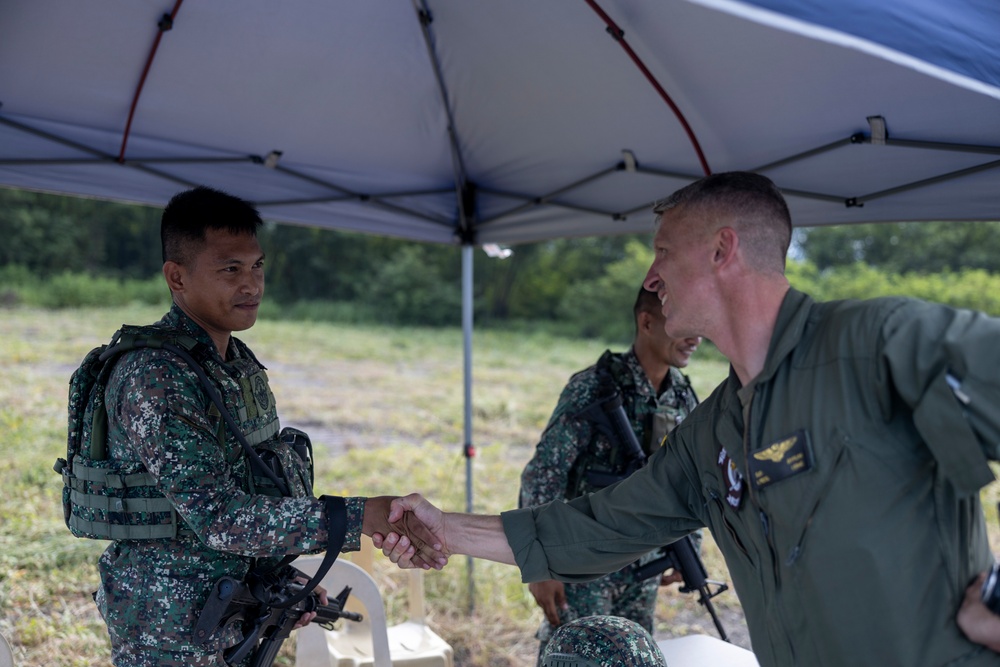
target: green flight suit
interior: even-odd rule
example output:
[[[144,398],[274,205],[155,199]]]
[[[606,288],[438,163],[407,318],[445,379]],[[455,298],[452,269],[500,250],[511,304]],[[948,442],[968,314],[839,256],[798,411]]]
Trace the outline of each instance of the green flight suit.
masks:
[[[674,431],[646,467],[619,484],[577,500],[504,513],[504,527],[524,580],[584,581],[621,567],[648,549],[707,525],[724,555],[746,615],[754,651],[762,667],[1000,665],[1000,655],[965,640],[954,618],[970,579],[992,564],[978,491],[993,478],[987,459],[1000,459],[1000,319],[903,298],[821,303],[790,289],[780,310],[763,371],[745,388],[733,373]]]

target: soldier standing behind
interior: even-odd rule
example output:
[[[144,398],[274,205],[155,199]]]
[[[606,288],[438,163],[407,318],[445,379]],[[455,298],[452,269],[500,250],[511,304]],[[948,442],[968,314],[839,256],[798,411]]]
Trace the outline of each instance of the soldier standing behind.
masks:
[[[701,341],[700,337],[673,339],[665,335],[657,294],[641,288],[633,308],[636,333],[631,347],[626,353],[605,352],[595,365],[575,374],[566,385],[531,460],[522,472],[520,498],[521,507],[539,505],[558,499],[570,500],[604,486],[596,478],[620,473],[625,456],[624,443],[614,442],[584,414],[602,397],[602,379],[610,379],[617,390],[630,423],[647,456],[659,446],[667,432],[684,419],[698,402],[687,376],[680,373]],[[529,588],[545,615],[538,632],[540,657],[555,628],[574,619],[595,615],[610,615],[628,618],[652,632],[658,585],[680,581],[680,574],[673,573],[635,580],[638,567],[662,555],[658,549],[631,565],[592,582],[566,584],[553,580],[530,583]]]

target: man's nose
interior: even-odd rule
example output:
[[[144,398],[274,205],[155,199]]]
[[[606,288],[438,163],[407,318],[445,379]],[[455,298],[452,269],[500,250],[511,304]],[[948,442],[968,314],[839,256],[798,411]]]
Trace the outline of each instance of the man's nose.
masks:
[[[252,295],[258,295],[263,289],[264,280],[262,276],[257,276],[252,273],[246,276],[246,278],[243,283],[242,290],[245,294]]]

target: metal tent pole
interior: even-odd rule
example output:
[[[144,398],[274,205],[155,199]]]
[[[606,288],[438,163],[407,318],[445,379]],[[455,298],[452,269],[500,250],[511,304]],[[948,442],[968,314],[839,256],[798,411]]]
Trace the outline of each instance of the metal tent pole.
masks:
[[[462,248],[462,311],[463,343],[464,429],[463,438],[466,463],[466,512],[473,513],[473,491],[472,462],[475,452],[472,437],[472,345],[473,323],[473,271],[474,245],[464,244]],[[468,610],[471,615],[475,607],[475,591],[473,565],[473,557],[467,557],[467,564],[469,599]]]

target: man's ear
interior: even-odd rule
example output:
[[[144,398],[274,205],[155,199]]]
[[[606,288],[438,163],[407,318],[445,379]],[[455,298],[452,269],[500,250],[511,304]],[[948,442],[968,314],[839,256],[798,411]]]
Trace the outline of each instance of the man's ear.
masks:
[[[716,232],[714,248],[713,261],[717,266],[723,266],[728,264],[735,258],[739,245],[739,238],[735,230],[731,227],[722,227]]]
[[[655,322],[655,319],[652,314],[644,310],[638,313],[637,320],[637,327],[640,332],[648,333],[651,329]]]
[[[184,292],[185,275],[184,268],[176,262],[168,260],[164,262],[162,270],[167,284],[171,292]]]

